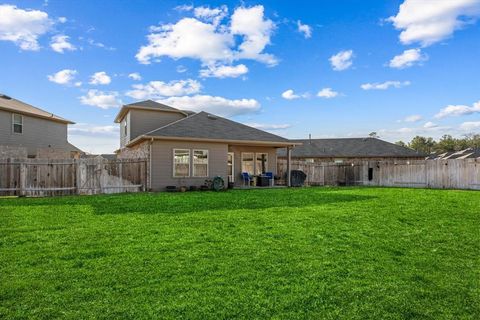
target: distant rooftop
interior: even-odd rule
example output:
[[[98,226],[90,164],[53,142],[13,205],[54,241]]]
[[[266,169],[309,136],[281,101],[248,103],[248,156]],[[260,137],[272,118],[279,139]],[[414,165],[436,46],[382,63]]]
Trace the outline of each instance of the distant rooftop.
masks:
[[[292,149],[292,157],[305,158],[328,157],[400,157],[423,157],[425,155],[414,150],[375,138],[367,137],[369,138],[343,138],[321,139],[294,139],[290,141],[303,143],[303,144]],[[282,149],[278,149],[278,156],[286,156],[286,151]]]
[[[154,110],[161,111],[182,113],[188,116],[196,113],[191,111],[182,110],[160,103],[156,102],[152,100],[144,100],[146,101],[141,101],[125,105],[121,109],[115,119],[117,123],[121,121],[130,109]]]

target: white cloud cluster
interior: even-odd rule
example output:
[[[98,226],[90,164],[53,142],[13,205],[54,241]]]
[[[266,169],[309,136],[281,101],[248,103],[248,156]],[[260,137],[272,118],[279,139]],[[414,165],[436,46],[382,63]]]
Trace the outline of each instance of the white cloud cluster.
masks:
[[[211,65],[204,69],[200,70],[200,77],[206,78],[207,77],[225,78],[229,77],[231,78],[235,78],[248,73],[248,67],[243,64],[233,66],[225,65],[217,66]]]
[[[332,66],[333,70],[338,71],[342,71],[347,69],[351,67],[353,63],[353,61],[354,55],[353,50],[344,50],[330,57],[329,60]]]
[[[297,94],[296,95],[292,89],[288,89],[281,94],[282,98],[289,100],[293,100],[296,99],[301,98],[301,96]]]
[[[223,97],[206,95],[195,95],[193,96],[169,97],[169,98],[157,100],[159,102],[179,109],[195,111],[195,112],[204,111],[222,116],[232,116],[251,113],[260,110],[260,103],[254,99],[228,99]]]
[[[337,97],[339,94],[339,93],[333,90],[331,89],[333,88],[322,88],[317,94],[318,97],[329,99]]]
[[[188,95],[197,93],[201,90],[201,85],[198,81],[190,79],[185,80],[179,80],[167,82],[159,81],[151,81],[146,84],[136,84],[132,86],[133,89],[127,92],[126,95],[133,98],[138,99],[159,99],[163,97],[167,97]]]
[[[94,89],[90,89],[86,95],[80,97],[80,102],[85,105],[95,106],[102,109],[106,109],[118,107],[123,103],[119,98],[119,93],[114,91],[112,92],[105,92]]]
[[[259,61],[269,65],[275,65],[278,61],[273,55],[263,52],[265,48],[270,42],[270,38],[275,26],[274,22],[264,17],[264,6],[259,5],[251,7],[238,7],[230,17],[230,23],[222,23],[228,12],[226,7],[215,8],[211,9],[206,7],[190,8],[194,13],[195,17],[183,18],[174,24],[165,24],[149,28],[151,32],[147,37],[149,43],[141,47],[136,55],[137,60],[141,63],[148,64],[154,60],[166,56],[174,59],[187,58],[200,60],[204,66],[231,65],[235,60],[246,59]],[[236,45],[235,36],[241,37],[240,45]]]
[[[49,18],[47,13],[39,10],[26,10],[20,9],[13,5],[3,4],[0,7],[0,40],[13,42],[23,50],[28,50],[35,51],[40,49],[38,42],[38,38],[42,35],[48,32],[53,24],[53,21]]]
[[[90,79],[89,83],[93,85],[107,85],[111,83],[111,78],[106,72],[102,71],[101,72],[97,72],[93,74],[90,78]]]
[[[420,49],[416,48],[418,49],[410,49],[406,50],[401,54],[396,56],[390,60],[389,65],[392,68],[402,69],[405,68],[410,67],[416,64],[420,64],[425,61],[429,59],[427,55],[422,53]]]
[[[473,114],[478,113],[480,113],[480,101],[478,101],[471,106],[461,105],[449,105],[446,107],[440,110],[435,116],[435,118],[443,118],[453,116],[460,116]]]
[[[141,75],[137,72],[133,72],[135,73],[131,73],[128,75],[128,79],[129,78],[135,81],[139,81],[143,79],[142,78]]]
[[[56,52],[64,54],[64,51],[74,51],[77,49],[74,45],[69,42],[69,36],[63,35],[54,35],[51,40],[50,47]]]
[[[76,70],[69,69],[65,69],[52,74],[47,76],[48,80],[55,83],[63,85],[71,85],[76,76],[77,72]],[[82,83],[78,82],[74,84],[78,86]]]
[[[312,34],[312,29],[309,25],[305,24],[301,24],[303,23],[299,20],[298,19],[297,24],[298,32],[302,33],[306,39],[311,38]]]
[[[460,125],[460,129],[464,130],[465,131],[471,131],[480,130],[480,121],[471,121],[469,122],[464,122]]]
[[[450,37],[455,31],[476,20],[480,15],[480,1],[476,0],[405,0],[400,6],[399,11],[396,16],[392,16],[386,20],[392,22],[396,29],[402,30],[399,37],[403,44],[419,43],[425,47]]]
[[[399,88],[407,86],[411,84],[410,81],[402,81],[404,82],[398,81],[385,81],[387,82],[379,83],[366,83],[361,85],[362,90],[386,90],[392,87],[395,88]]]

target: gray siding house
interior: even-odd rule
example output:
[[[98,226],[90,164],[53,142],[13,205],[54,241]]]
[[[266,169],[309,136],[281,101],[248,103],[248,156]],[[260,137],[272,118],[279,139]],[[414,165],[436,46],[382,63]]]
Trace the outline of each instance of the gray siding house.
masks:
[[[161,190],[168,186],[202,186],[206,180],[218,176],[238,186],[243,185],[242,173],[246,172],[253,176],[269,172],[276,173],[277,149],[282,148],[290,149],[296,144],[282,137],[260,130],[211,114],[204,112],[195,113],[190,111],[180,110],[149,100],[123,106],[114,121],[120,124],[120,143],[121,147],[117,152],[119,158],[149,158],[149,184],[151,190]]]
[[[13,157],[35,157],[39,158],[58,157],[77,157],[82,151],[68,142],[67,135],[67,126],[73,122],[13,98],[0,94],[0,158]]]

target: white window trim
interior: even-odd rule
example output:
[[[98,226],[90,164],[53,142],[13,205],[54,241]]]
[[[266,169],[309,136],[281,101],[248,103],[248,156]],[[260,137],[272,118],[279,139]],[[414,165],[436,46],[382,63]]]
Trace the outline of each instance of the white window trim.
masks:
[[[191,155],[192,157],[191,151],[190,149],[176,148],[174,148],[172,154],[172,174],[174,178],[186,178],[190,177],[191,163]],[[175,155],[176,151],[188,151],[189,156],[188,157],[188,175],[184,176],[177,176],[175,170],[176,166],[175,159]]]
[[[13,134],[22,135],[23,133],[23,127],[24,123],[23,119],[24,119],[23,115],[15,113],[12,113],[12,132]],[[21,123],[20,123],[22,130],[22,132],[20,133],[15,132],[14,128],[15,122],[15,116],[20,116],[21,118]]]
[[[243,169],[244,155],[247,154],[251,154],[254,156],[252,157],[253,163],[253,173],[251,174],[255,175],[255,161],[256,157],[255,152],[242,152],[241,155],[241,161],[240,166],[242,174],[244,172],[246,172]]]
[[[192,177],[197,178],[202,178],[209,177],[209,150],[203,149],[193,149],[191,154],[192,160]],[[195,151],[199,151],[206,152],[207,158],[207,171],[205,176],[196,176],[195,167],[195,160],[194,155]]]
[[[229,174],[226,175],[229,176],[231,180],[230,182],[235,182],[235,159],[234,152],[229,152],[226,154],[231,155],[232,159],[232,167],[231,176],[229,172]],[[228,155],[227,157],[227,169],[228,167]]]
[[[254,170],[256,175],[257,169],[256,167],[257,163],[257,159],[258,155],[265,154],[266,156],[265,167],[266,171],[264,172],[269,172],[268,167],[269,160],[269,156],[268,152],[257,152],[259,153],[255,153],[254,164]],[[261,172],[260,174],[262,174]]]

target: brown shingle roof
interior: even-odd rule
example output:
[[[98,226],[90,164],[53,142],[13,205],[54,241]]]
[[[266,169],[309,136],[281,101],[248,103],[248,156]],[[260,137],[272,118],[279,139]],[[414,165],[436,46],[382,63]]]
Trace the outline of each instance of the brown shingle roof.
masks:
[[[74,122],[58,116],[54,114],[41,109],[16,99],[0,94],[0,109],[10,111],[17,113],[28,115],[45,119],[59,122],[67,124],[74,124]]]

